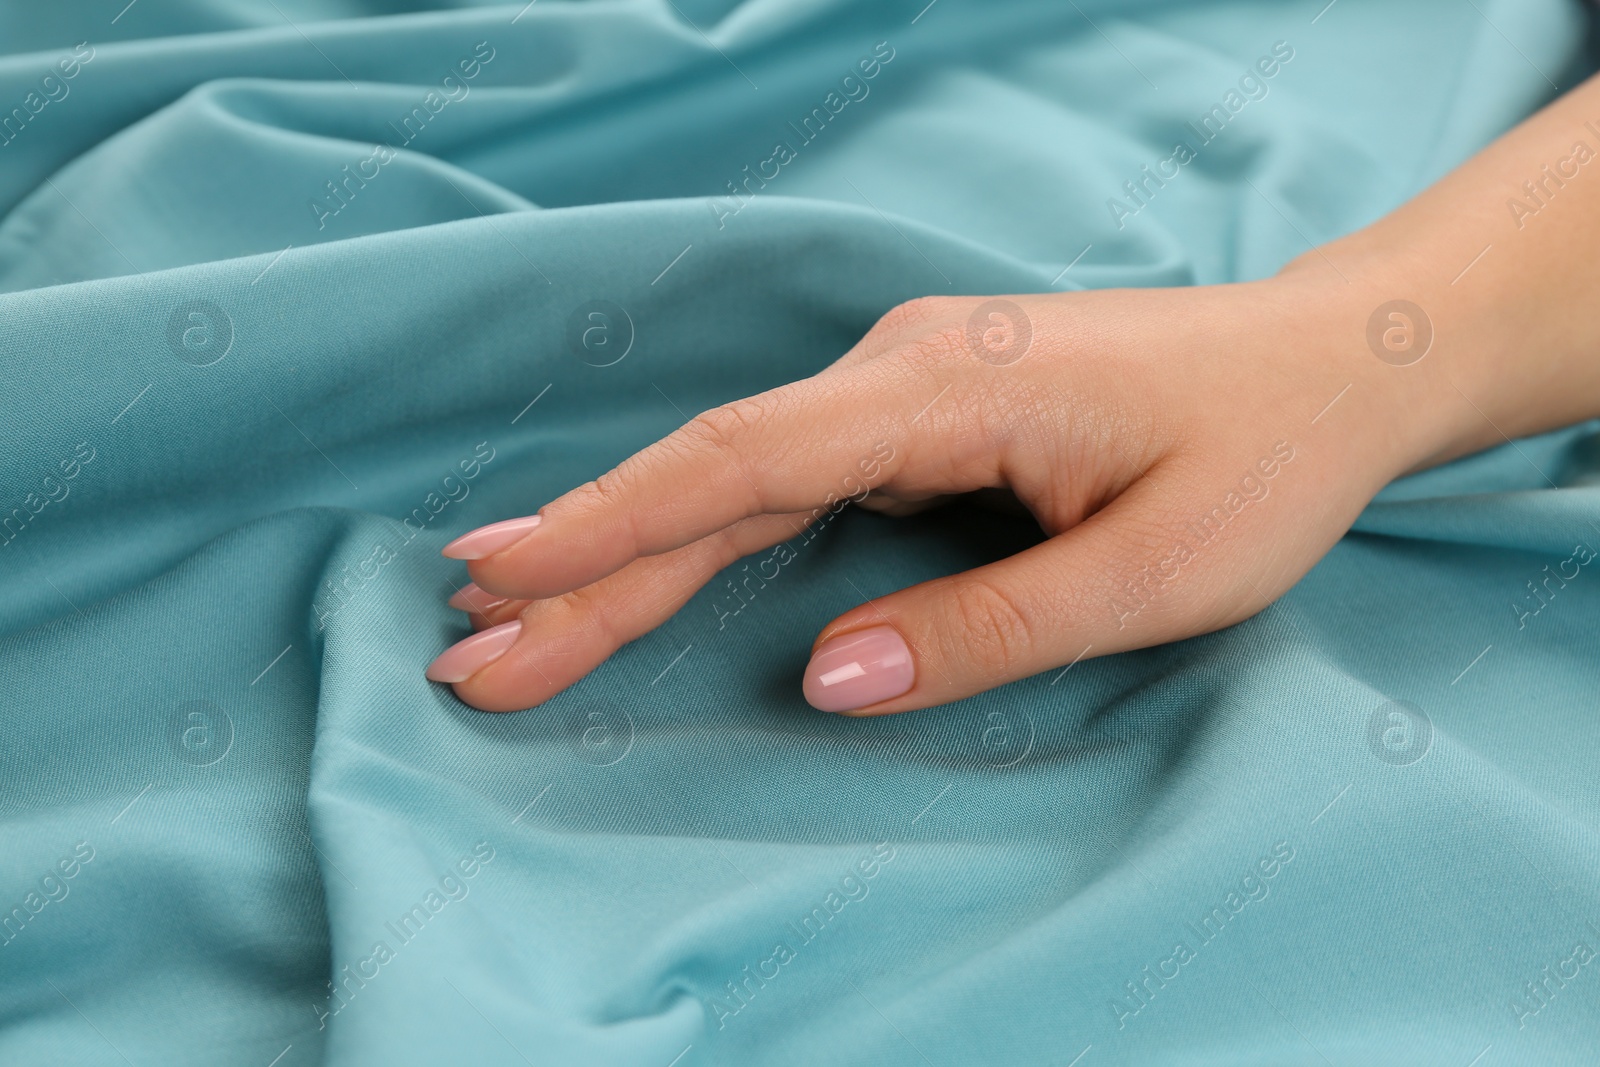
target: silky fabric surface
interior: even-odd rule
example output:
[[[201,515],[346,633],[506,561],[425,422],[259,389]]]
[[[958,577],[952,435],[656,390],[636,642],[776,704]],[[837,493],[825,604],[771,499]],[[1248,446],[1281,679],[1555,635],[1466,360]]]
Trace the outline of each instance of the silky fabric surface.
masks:
[[[423,11],[372,0],[100,0],[0,10],[0,398],[0,700],[0,1063],[11,1064],[1251,1064],[1589,1063],[1600,1046],[1600,731],[1596,727],[1600,440],[1591,424],[1505,446],[1391,486],[1308,577],[1258,617],[1210,636],[1052,671],[943,708],[867,721],[818,714],[802,702],[799,677],[818,628],[863,599],[1009,554],[1039,537],[1026,523],[960,507],[898,521],[848,510],[792,544],[792,559],[732,567],[673,618],[536,711],[483,715],[422,676],[428,660],[468,630],[443,600],[466,576],[437,550],[467,528],[532,511],[711,406],[820,371],[895,304],[923,294],[994,294],[1253,279],[1395,207],[1588,72],[1588,11],[1564,0],[1265,2],[542,2]],[[1309,393],[1295,412],[1240,411],[1308,457],[1342,449],[1341,408]],[[1205,144],[1192,127],[1220,103],[1227,123]],[[1195,158],[1162,167],[1182,139]]]

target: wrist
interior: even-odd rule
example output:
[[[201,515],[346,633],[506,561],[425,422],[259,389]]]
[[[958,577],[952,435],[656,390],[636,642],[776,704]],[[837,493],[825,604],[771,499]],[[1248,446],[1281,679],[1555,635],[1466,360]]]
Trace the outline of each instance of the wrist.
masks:
[[[1372,475],[1372,493],[1393,479],[1496,443],[1500,438],[1472,402],[1479,401],[1475,382],[1463,379],[1463,365],[1453,358],[1462,317],[1454,302],[1418,280],[1425,273],[1405,256],[1395,256],[1370,248],[1338,242],[1296,258],[1270,282],[1309,327],[1298,332],[1309,342],[1306,356],[1317,364],[1317,382],[1351,409],[1334,421],[1356,420],[1359,428],[1349,443]]]
[[[1474,218],[1452,228],[1424,218],[1395,216],[1310,252],[1287,265],[1277,278],[1319,303],[1318,317],[1339,351],[1354,354],[1347,362],[1378,418],[1397,423],[1395,458],[1404,461],[1396,476],[1428,467],[1515,439],[1600,415],[1600,361],[1593,358],[1600,341],[1583,308],[1588,301],[1580,280],[1554,276],[1525,259],[1530,250],[1485,240]]]

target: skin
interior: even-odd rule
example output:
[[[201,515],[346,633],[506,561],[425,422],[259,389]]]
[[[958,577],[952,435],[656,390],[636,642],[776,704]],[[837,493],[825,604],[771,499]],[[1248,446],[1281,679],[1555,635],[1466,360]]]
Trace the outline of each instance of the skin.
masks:
[[[1008,489],[1036,518],[1050,539],[1011,558],[887,595],[833,619],[815,642],[887,622],[911,647],[917,678],[909,692],[848,714],[879,715],[936,706],[1083,658],[1153,645],[1228,627],[1265,608],[1322,558],[1379,490],[1394,478],[1507,441],[1600,415],[1600,317],[1591,313],[1600,282],[1600,158],[1533,199],[1522,186],[1571,156],[1575,141],[1600,149],[1600,83],[1593,79],[1517,127],[1406,206],[1369,227],[1300,256],[1271,279],[1222,286],[1010,296],[1032,326],[1023,358],[998,366],[968,341],[967,320],[986,297],[926,297],[890,310],[854,348],[819,375],[705,412],[671,435],[542,508],[543,524],[508,549],[468,565],[474,582],[508,601],[472,618],[477,628],[522,618],[514,649],[453,688],[466,704],[492,711],[532,708],[585,675],[618,647],[660,625],[728,563],[793,537],[881,441],[894,447],[860,506],[906,512],[950,494]],[[1374,309],[1399,298],[1421,306],[1433,329],[1431,348],[1404,367],[1376,357],[1366,337]],[[1252,470],[1266,489],[1202,544],[1187,529],[1228,500]],[[1288,444],[1293,456],[1266,479],[1257,465]],[[1174,545],[1198,546],[1175,567]],[[1539,211],[1513,214],[1511,197]]]

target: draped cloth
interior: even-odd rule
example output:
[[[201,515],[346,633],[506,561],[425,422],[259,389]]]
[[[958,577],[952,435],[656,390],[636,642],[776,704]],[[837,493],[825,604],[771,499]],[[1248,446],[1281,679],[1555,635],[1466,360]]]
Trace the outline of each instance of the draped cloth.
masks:
[[[1279,603],[1229,630],[1159,648],[1082,662],[937,709],[867,721],[820,715],[801,701],[799,675],[818,627],[866,598],[1010,554],[1039,537],[1026,523],[955,507],[906,521],[844,510],[775,564],[734,565],[668,622],[535,711],[483,715],[421,672],[466,626],[443,600],[466,576],[437,549],[472,526],[530,512],[709,407],[820,371],[897,303],[925,294],[997,294],[1250,280],[1396,207],[1588,71],[1586,9],[1567,0],[908,2],[556,2],[416,10],[399,0],[117,1],[0,10],[0,406],[0,1062],[22,1064],[1153,1064],[1579,1063],[1600,1045],[1599,665],[1600,448],[1592,424],[1506,445],[1390,486],[1324,560]],[[1303,456],[1341,449],[1340,408],[1310,395],[1283,434]]]

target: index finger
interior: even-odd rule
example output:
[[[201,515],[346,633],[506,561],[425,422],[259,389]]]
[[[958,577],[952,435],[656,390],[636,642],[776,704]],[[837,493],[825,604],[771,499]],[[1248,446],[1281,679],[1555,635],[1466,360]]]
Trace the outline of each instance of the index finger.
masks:
[[[953,372],[932,375],[908,362],[875,361],[843,372],[812,378],[709,410],[593,481],[558,498],[533,517],[475,531],[447,547],[446,555],[470,560],[473,581],[496,595],[543,599],[591,584],[638,558],[675,550],[751,516],[814,511],[814,519],[860,497],[916,464],[935,489],[956,489],[942,449],[927,434],[936,421],[915,419],[934,376],[948,380]],[[949,420],[942,420],[942,435],[950,432]]]

